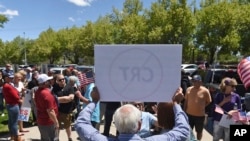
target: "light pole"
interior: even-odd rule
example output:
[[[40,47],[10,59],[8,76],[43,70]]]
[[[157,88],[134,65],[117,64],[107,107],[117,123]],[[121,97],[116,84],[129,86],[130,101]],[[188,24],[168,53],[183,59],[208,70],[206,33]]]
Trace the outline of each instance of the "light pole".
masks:
[[[25,32],[23,32],[24,36],[24,44],[23,42],[24,48],[24,64],[27,65],[27,58],[26,53],[26,49],[25,40],[26,42],[25,37]]]

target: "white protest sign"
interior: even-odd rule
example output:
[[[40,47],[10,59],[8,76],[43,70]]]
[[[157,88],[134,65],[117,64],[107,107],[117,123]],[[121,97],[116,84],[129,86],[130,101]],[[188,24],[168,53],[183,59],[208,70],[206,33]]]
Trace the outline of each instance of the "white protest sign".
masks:
[[[21,107],[19,116],[18,120],[25,121],[29,121],[29,119],[31,111],[31,99],[32,97],[30,92],[31,92],[30,90],[26,90],[26,93]]]
[[[28,122],[29,120],[31,109],[32,108],[25,107],[21,107],[20,113],[18,119],[19,120]]]
[[[177,89],[180,85],[181,73],[182,49],[182,45],[95,45],[95,82],[100,92],[101,97],[101,101],[132,101],[155,102],[162,102],[171,101],[173,95]]]

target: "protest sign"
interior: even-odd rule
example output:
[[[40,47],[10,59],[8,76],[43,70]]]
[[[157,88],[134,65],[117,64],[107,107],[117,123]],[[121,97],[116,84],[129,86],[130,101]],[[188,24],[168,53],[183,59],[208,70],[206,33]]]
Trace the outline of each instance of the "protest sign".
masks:
[[[182,50],[182,45],[95,45],[95,82],[100,92],[101,96],[101,101],[132,101],[155,102],[162,102],[171,101],[173,95],[177,89],[180,85],[181,72]]]
[[[32,95],[31,97],[31,92],[30,90],[26,90],[26,93],[21,107],[19,116],[18,120],[24,121],[28,122],[29,120],[31,109],[31,101]]]

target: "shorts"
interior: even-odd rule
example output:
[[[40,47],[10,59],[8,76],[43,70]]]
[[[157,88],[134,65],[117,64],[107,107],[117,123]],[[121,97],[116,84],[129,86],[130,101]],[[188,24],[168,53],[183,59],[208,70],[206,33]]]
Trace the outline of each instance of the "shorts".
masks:
[[[187,114],[188,115],[190,127],[193,129],[195,126],[195,131],[199,133],[201,133],[203,130],[204,126],[205,116],[194,116]]]
[[[59,119],[58,120],[60,129],[65,129],[70,127],[71,125],[72,118],[72,114],[68,113],[70,114],[61,113],[60,111],[59,115]]]

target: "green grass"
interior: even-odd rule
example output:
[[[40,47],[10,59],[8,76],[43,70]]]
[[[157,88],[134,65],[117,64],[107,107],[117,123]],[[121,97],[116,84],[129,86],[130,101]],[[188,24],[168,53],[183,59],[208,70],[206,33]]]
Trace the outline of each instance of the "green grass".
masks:
[[[9,129],[8,131],[8,116],[6,110],[4,111],[5,115],[5,116],[2,117],[0,114],[0,135],[8,133]]]

